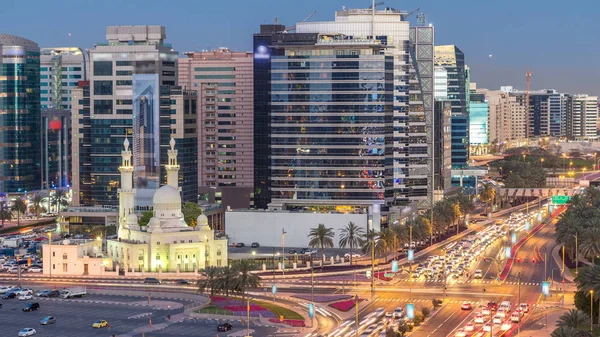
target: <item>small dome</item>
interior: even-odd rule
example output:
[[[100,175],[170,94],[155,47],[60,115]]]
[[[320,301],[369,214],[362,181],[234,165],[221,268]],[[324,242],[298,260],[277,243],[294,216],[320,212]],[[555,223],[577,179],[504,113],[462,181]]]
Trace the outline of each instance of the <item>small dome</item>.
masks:
[[[138,217],[133,213],[131,214],[129,214],[126,219],[127,224],[137,224],[138,222]]]
[[[181,197],[179,191],[175,188],[169,185],[165,185],[158,189],[155,193],[153,199],[154,210],[174,209],[181,210]]]
[[[202,214],[197,217],[197,225],[208,225],[208,218],[203,214]]]

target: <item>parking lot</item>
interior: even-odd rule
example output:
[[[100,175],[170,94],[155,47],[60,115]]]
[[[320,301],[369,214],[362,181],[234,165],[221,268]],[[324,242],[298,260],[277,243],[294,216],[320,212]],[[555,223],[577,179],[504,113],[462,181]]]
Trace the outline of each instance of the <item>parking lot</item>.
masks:
[[[166,337],[187,336],[216,336],[216,326],[224,321],[201,319],[186,319],[182,322],[167,321],[165,316],[182,313],[183,309],[173,310],[154,310],[148,307],[131,305],[132,302],[141,302],[146,298],[117,296],[89,295],[82,299],[65,300],[59,299],[41,299],[35,298],[31,301],[21,301],[14,299],[0,301],[4,305],[0,309],[0,336],[16,336],[22,328],[34,328],[38,333],[34,336],[47,337],[87,337],[119,335],[142,336],[141,332],[135,330],[149,325],[151,317],[154,325],[160,325],[169,324],[165,328],[154,332],[146,333],[146,336],[162,336]],[[258,335],[263,336],[274,334],[275,329],[251,325],[251,328],[257,330]],[[31,312],[23,312],[22,309],[26,303],[37,302],[41,305],[39,310]],[[97,320],[105,320],[110,324],[110,328],[93,329],[92,324]],[[46,316],[54,316],[57,323],[45,326],[40,325],[40,320]],[[231,321],[234,327],[229,333],[245,329],[245,325],[239,322]],[[226,332],[221,335],[226,336]]]

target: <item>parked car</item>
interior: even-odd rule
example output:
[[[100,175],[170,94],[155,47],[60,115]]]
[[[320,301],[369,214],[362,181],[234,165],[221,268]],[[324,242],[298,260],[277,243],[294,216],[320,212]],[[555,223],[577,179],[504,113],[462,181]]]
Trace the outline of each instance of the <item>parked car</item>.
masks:
[[[240,242],[241,243],[237,243],[236,246],[238,248],[245,247],[245,244]]]
[[[28,272],[33,273],[40,273],[44,270],[41,267],[37,266],[33,266],[28,269]]]
[[[351,255],[353,259],[360,258],[361,256],[361,254],[355,253],[346,253],[344,256],[345,259],[349,259],[350,257]]]
[[[28,303],[22,310],[25,312],[29,312],[34,311],[39,309],[40,307],[39,303],[35,302],[31,303]]]
[[[226,323],[221,324],[217,326],[217,331],[220,332],[225,332],[233,329],[233,328],[232,324],[226,322]]]
[[[187,285],[191,284],[190,282],[184,279],[178,279],[174,281],[176,284]]]
[[[109,324],[108,323],[106,320],[97,320],[97,321],[93,323],[92,327],[97,329],[105,327]]]
[[[58,297],[60,296],[60,292],[57,290],[45,290],[47,291],[40,292],[38,296],[41,297],[47,297],[49,298],[54,297]]]
[[[19,330],[18,336],[20,337],[24,337],[31,336],[36,334],[36,330],[32,328],[25,328],[20,331]]]
[[[22,293],[18,296],[18,300],[29,300],[33,299],[33,298],[32,294],[26,293]]]
[[[47,325],[56,323],[56,319],[52,316],[45,316],[40,322],[41,325]]]
[[[254,242],[251,244],[251,248],[259,248],[260,246],[260,244],[258,242]]]
[[[156,278],[145,278],[144,283],[145,284],[161,284],[160,280],[159,280]]]
[[[6,294],[2,296],[2,299],[10,299],[18,297],[16,296],[18,295],[14,292],[10,292],[6,293]]]

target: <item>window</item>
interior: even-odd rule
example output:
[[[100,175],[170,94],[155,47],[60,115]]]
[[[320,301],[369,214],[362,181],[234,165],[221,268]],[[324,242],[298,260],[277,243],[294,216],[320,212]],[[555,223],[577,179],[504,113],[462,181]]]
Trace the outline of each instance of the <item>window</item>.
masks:
[[[164,76],[175,76],[175,72],[173,71],[163,71],[162,74]]]
[[[94,100],[94,113],[97,114],[112,114],[113,110],[113,101],[111,100]]]
[[[235,71],[235,67],[197,67],[193,69],[195,70],[193,71]]]
[[[94,76],[112,76],[112,61],[95,61],[93,66],[93,70]]]
[[[95,81],[93,82],[94,88],[94,95],[112,95],[113,91],[113,88],[112,81]]]
[[[156,245],[160,245],[160,241],[159,243],[157,240]]]
[[[132,75],[132,71],[130,70],[125,71],[117,70],[116,72],[116,76],[130,76]]]
[[[56,252],[52,252],[52,256],[55,257],[56,256]]]
[[[132,61],[116,61],[116,66],[130,66],[132,65]]]
[[[63,255],[63,259],[67,259],[67,255],[65,252]]]
[[[221,256],[221,249],[217,249],[217,256]]]
[[[234,79],[237,77],[234,75],[218,75],[214,74],[216,75],[195,75],[194,78],[197,79]]]
[[[160,260],[160,254],[156,254],[156,259],[157,261]]]
[[[132,85],[132,81],[130,80],[117,80],[116,83],[116,85]]]
[[[121,100],[117,100],[116,103],[118,105],[130,105],[132,104],[132,100],[128,100],[120,99]]]
[[[67,263],[63,263],[63,272],[67,273],[68,271],[68,265]]]
[[[116,113],[118,114],[122,114],[124,115],[128,114],[132,114],[132,109],[116,109]]]
[[[164,66],[175,66],[175,62],[167,61],[163,61],[162,64]]]

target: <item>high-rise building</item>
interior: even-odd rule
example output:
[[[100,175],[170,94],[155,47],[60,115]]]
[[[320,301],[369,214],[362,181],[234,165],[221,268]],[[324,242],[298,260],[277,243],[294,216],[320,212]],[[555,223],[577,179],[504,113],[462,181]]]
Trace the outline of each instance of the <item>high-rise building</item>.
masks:
[[[253,113],[254,107],[253,98],[253,54],[248,52],[236,52],[222,48],[214,51],[184,53],[188,58],[180,58],[178,66],[179,75],[178,80],[179,85],[190,90],[197,90],[199,97],[198,117],[199,135],[198,147],[199,155],[198,179],[200,199],[232,208],[249,208],[253,191],[254,179]]]
[[[489,104],[484,94],[472,92],[470,93],[469,112],[469,140],[470,154],[477,155],[487,154],[489,142],[489,130],[488,126],[489,120]]]
[[[435,182],[434,186],[436,193],[443,195],[443,192],[446,192],[450,190],[452,186],[451,181],[451,133],[451,103],[446,100],[436,100],[434,109],[435,113],[434,124],[434,151],[435,155],[434,162],[436,163],[435,168]]]
[[[66,109],[41,109],[41,170],[42,184],[42,189],[69,188],[71,184],[71,145],[72,131],[71,111]]]
[[[410,27],[403,11],[387,8],[383,10],[361,9],[345,9],[336,13],[335,21],[298,23],[295,27],[296,33],[288,33],[282,25],[264,25],[254,39],[255,117],[255,186],[261,192],[254,196],[258,207],[264,207],[268,202],[285,207],[313,205],[356,207],[378,205],[405,205],[413,203],[425,206],[431,199],[433,188],[433,70],[433,51],[434,31],[432,26]]]
[[[567,131],[566,135],[569,140],[586,140],[586,141],[598,139],[598,130],[597,126],[598,118],[598,97],[580,94],[569,96],[566,122],[567,120],[566,127]]]
[[[119,188],[119,155],[124,138],[130,138],[132,146],[137,205],[151,205],[151,198],[155,191],[165,179],[165,171],[159,164],[166,161],[168,140],[172,137],[176,140],[176,146],[181,156],[180,184],[184,201],[197,201],[197,95],[175,87],[177,79],[177,53],[166,41],[165,27],[159,26],[109,26],[107,30],[107,43],[96,44],[90,52],[90,85],[73,90],[73,138],[72,142],[74,205],[118,205],[117,192]]]
[[[464,54],[459,48],[453,45],[445,45],[441,46],[435,46],[435,66],[445,68],[447,76],[447,99],[452,103],[452,167],[455,169],[460,169],[467,166],[469,155],[469,114],[468,105],[469,77],[467,69],[465,65]],[[437,74],[441,74],[440,70]]]
[[[0,193],[8,193],[32,191],[40,188],[41,183],[40,122],[40,51],[38,46],[35,42],[16,36],[5,34],[0,34],[0,126],[0,137],[2,141],[0,148]]]
[[[86,81],[88,77],[89,58],[87,50],[76,47],[59,47],[57,48],[42,48],[40,59],[40,97],[42,109],[65,109],[70,111],[72,107],[71,95],[71,91],[76,88],[79,81]]]
[[[440,66],[434,66],[434,84],[435,100],[448,100],[448,72],[444,67]]]

